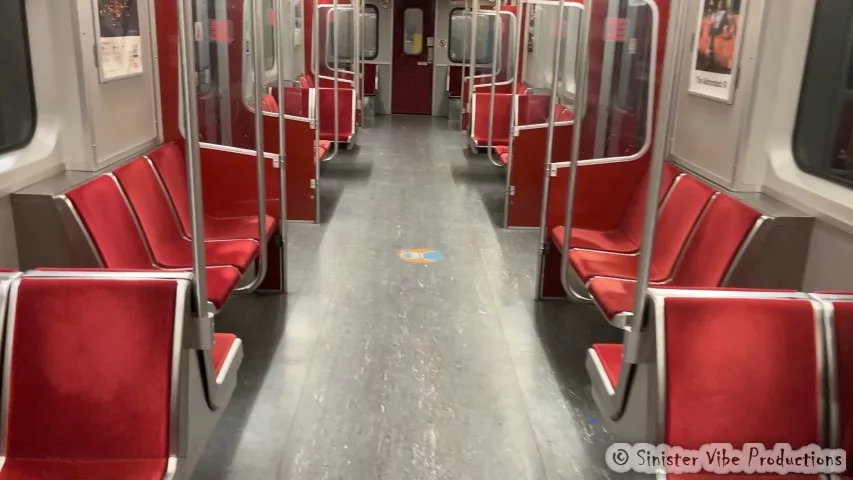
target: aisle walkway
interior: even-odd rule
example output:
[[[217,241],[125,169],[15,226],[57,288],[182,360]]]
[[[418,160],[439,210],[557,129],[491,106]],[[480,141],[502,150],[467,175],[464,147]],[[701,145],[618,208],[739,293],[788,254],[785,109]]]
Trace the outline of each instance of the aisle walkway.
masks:
[[[497,228],[503,206],[504,179],[485,158],[466,155],[462,135],[446,128],[446,119],[383,117],[373,129],[363,131],[360,150],[323,166],[321,185],[325,225],[293,225],[291,242],[290,295],[285,298],[252,296],[233,300],[217,324],[219,330],[234,331],[244,339],[246,353],[237,392],[196,471],[195,479],[400,479],[510,479],[611,478],[602,458],[609,439],[595,413],[582,360],[593,339],[618,338],[590,308],[532,301],[538,238],[537,231],[507,231]],[[403,249],[428,249],[440,252],[442,261],[424,266],[399,259]]]

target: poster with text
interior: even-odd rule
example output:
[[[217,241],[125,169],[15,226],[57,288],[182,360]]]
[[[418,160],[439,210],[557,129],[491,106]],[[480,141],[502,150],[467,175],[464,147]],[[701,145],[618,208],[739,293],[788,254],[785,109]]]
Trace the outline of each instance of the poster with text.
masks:
[[[139,75],[143,72],[141,56],[141,41],[138,10],[136,0],[95,0],[97,8],[98,50],[101,82],[106,82],[123,78]]]
[[[744,17],[746,0],[700,0],[700,6],[697,33],[695,37],[689,91],[691,93],[727,103],[732,103],[734,94],[739,57],[741,29],[745,26]]]

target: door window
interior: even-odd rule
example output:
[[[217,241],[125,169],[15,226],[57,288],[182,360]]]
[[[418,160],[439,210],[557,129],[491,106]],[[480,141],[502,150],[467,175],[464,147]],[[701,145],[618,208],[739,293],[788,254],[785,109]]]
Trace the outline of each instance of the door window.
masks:
[[[419,8],[408,8],[404,10],[403,19],[403,36],[404,34],[403,50],[404,54],[410,56],[419,56],[423,50],[423,10]]]

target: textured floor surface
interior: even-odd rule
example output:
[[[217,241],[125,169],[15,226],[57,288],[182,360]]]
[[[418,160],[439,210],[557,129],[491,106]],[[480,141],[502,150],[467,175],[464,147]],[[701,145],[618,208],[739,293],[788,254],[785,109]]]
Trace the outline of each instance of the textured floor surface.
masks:
[[[225,479],[467,479],[502,480],[588,478],[616,478],[604,465],[604,451],[611,441],[597,417],[582,361],[591,342],[619,339],[592,308],[534,300],[538,232],[501,230],[505,177],[483,157],[466,154],[464,136],[447,128],[447,120],[424,117],[379,117],[373,128],[362,130],[359,149],[322,166],[321,186],[323,225],[294,224],[290,231],[289,296],[250,296],[233,299],[216,323],[219,330],[236,332],[243,339],[246,353],[236,392],[193,476],[200,480]],[[398,255],[403,248],[440,250],[443,261],[427,265],[404,262]]]

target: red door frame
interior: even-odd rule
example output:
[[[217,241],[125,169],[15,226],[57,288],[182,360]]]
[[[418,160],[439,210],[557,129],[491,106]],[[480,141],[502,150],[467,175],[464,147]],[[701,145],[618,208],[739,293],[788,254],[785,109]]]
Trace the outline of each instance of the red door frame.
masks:
[[[433,81],[433,63],[429,57],[429,52],[434,48],[429,44],[434,37],[434,0],[395,0],[394,9],[394,28],[392,78],[392,114],[412,114],[431,115],[432,111]],[[423,29],[422,50],[420,55],[412,56],[403,53],[403,17],[405,10],[410,8],[420,8],[423,13]]]

